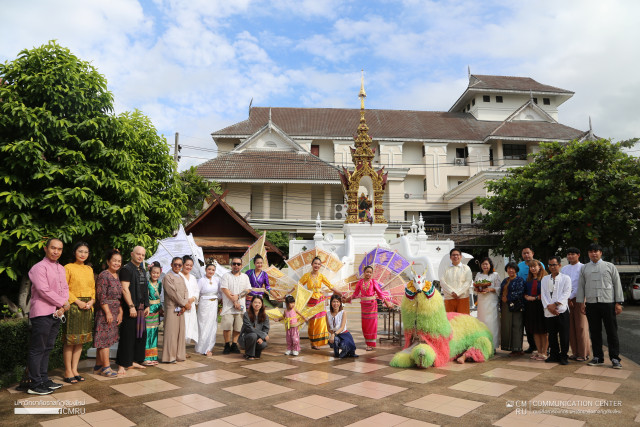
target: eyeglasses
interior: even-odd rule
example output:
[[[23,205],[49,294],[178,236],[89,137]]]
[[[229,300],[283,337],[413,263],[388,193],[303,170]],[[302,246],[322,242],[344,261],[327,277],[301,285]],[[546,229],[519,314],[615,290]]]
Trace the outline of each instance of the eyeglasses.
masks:
[[[234,266],[241,266],[242,264],[243,263],[239,263],[235,262],[231,264]]]

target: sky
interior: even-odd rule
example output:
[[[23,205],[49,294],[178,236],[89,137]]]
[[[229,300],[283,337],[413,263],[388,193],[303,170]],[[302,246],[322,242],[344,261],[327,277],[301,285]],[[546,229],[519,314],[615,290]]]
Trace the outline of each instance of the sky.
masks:
[[[447,111],[468,86],[467,67],[472,73],[530,77],[539,82],[576,92],[574,96],[559,108],[559,122],[586,131],[590,116],[596,135],[619,140],[640,136],[639,103],[640,87],[640,55],[636,54],[640,35],[640,1],[628,0],[500,1],[358,0],[108,0],[3,0],[0,33],[0,62],[14,60],[22,49],[39,46],[53,39],[96,67],[108,79],[108,87],[114,93],[116,113],[141,109],[173,146],[174,134],[179,131],[182,148],[180,170],[216,156],[210,133],[247,118],[249,105],[268,107],[314,107],[359,108],[360,71],[364,68],[367,108]],[[638,145],[632,152],[640,154]]]

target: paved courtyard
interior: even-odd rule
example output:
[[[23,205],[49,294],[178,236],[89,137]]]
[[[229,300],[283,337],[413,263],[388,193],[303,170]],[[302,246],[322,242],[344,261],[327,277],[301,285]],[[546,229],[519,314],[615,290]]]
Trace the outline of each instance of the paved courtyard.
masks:
[[[125,377],[110,379],[90,374],[93,360],[82,361],[85,382],[75,385],[67,385],[50,396],[34,397],[10,389],[0,391],[0,415],[7,425],[77,426],[275,426],[386,426],[487,425],[524,427],[542,424],[549,426],[612,425],[623,426],[640,424],[640,366],[623,357],[623,370],[614,370],[609,367],[589,367],[584,363],[572,362],[567,366],[530,361],[528,357],[512,358],[500,352],[487,363],[460,365],[453,363],[443,368],[402,370],[390,367],[387,363],[401,346],[384,341],[374,352],[366,352],[357,314],[350,309],[349,326],[359,348],[359,359],[334,360],[328,348],[315,351],[309,349],[308,340],[302,340],[303,350],[299,357],[284,356],[286,348],[283,325],[272,322],[271,343],[260,360],[248,361],[237,355],[221,355],[221,332],[213,357],[194,354],[192,345],[187,348],[191,358],[181,363],[129,371]],[[60,400],[69,406],[62,415],[17,415],[16,408],[60,407]],[[51,375],[60,382],[61,369]]]

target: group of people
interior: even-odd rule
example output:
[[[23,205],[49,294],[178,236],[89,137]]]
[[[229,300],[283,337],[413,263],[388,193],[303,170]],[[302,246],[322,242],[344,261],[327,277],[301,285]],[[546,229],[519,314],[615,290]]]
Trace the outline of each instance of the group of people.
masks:
[[[621,369],[616,317],[621,312],[624,299],[618,271],[613,264],[602,260],[602,248],[597,243],[588,246],[589,263],[584,265],[579,261],[580,249],[573,247],[566,250],[568,264],[562,267],[560,256],[552,256],[547,260],[548,274],[543,262],[534,258],[533,248],[525,247],[522,251],[521,263],[509,262],[505,267],[506,277],[501,280],[490,258],[483,258],[480,263],[480,271],[473,280],[471,269],[462,262],[462,253],[457,247],[450,251],[451,265],[440,280],[446,310],[470,314],[470,292],[477,294],[477,317],[492,331],[494,348],[509,351],[511,356],[520,356],[530,352],[532,360],[569,364],[569,359],[581,362],[588,361],[589,366],[600,366],[604,364],[604,356],[602,346],[602,325],[606,331],[612,368]],[[523,344],[525,330],[529,346],[525,352]],[[573,355],[568,355],[570,348]]]
[[[94,279],[93,268],[87,264],[90,254],[87,242],[78,242],[73,248],[73,261],[63,267],[58,261],[63,251],[63,241],[52,239],[46,242],[44,259],[32,267],[29,274],[32,283],[30,320],[32,327],[27,365],[30,394],[48,394],[61,387],[47,376],[48,359],[60,327],[64,323],[64,382],[77,383],[86,380],[77,370],[83,344],[92,342],[97,351],[94,374],[110,377],[126,374],[127,369],[187,360],[186,344],[193,339],[196,353],[211,355],[215,345],[219,314],[225,343],[222,354],[239,353],[242,346],[247,360],[259,359],[269,340],[270,325],[263,296],[271,290],[262,257],[258,254],[254,259],[255,268],[242,273],[242,258],[231,258],[231,271],[218,279],[215,264],[206,265],[205,276],[198,281],[191,273],[195,261],[188,256],[172,258],[170,271],[163,276],[161,264],[155,262],[144,268],[145,248],[138,246],[133,249],[130,261],[123,266],[123,254],[114,249],[105,254],[107,268]],[[549,275],[530,247],[523,249],[521,263],[509,262],[505,268],[507,277],[501,280],[489,257],[480,262],[481,270],[473,281],[471,269],[462,262],[462,253],[457,247],[450,251],[451,262],[440,281],[446,310],[469,314],[471,291],[477,294],[478,317],[492,332],[495,346],[519,356],[523,354],[523,333],[526,329],[531,359],[567,364],[569,359],[588,361],[590,342],[593,356],[588,365],[603,365],[602,328],[604,323],[612,366],[620,369],[616,316],[622,311],[623,296],[619,275],[614,265],[602,260],[602,247],[593,243],[588,249],[590,264],[579,263],[580,249],[567,249],[568,265],[562,267],[558,255],[548,258]],[[300,351],[299,328],[306,322],[312,350],[329,344],[337,358],[357,357],[355,343],[348,329],[343,303],[360,298],[362,329],[368,351],[375,349],[377,336],[377,300],[391,306],[391,297],[372,276],[373,268],[367,265],[351,296],[339,292],[321,272],[322,260],[316,256],[309,271],[298,282],[312,292],[308,307],[322,306],[312,318],[306,318],[296,309],[293,295],[286,296],[284,313],[279,320],[285,321],[287,354],[297,356]],[[158,329],[161,316],[164,320],[164,342],[161,360],[158,355]],[[117,341],[117,373],[111,369],[109,350]],[[327,313],[323,285],[332,292]]]

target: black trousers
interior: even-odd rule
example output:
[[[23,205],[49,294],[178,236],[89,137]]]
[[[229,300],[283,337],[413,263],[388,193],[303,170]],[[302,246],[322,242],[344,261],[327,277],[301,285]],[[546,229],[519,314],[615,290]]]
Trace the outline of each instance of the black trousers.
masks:
[[[34,386],[47,382],[49,379],[47,372],[48,371],[49,357],[51,351],[54,347],[55,343],[61,323],[59,319],[54,319],[52,315],[34,317],[30,319],[31,327],[31,333],[27,364],[29,378]]]
[[[570,319],[569,312],[565,311],[557,316],[549,317],[545,317],[545,322],[548,332],[550,352],[550,357],[554,359],[568,360],[570,325]]]
[[[247,333],[243,335],[244,337],[244,346],[246,355],[252,357],[260,357],[261,353],[267,346],[267,342],[263,340],[263,342],[259,344],[257,341],[260,337],[254,333]]]
[[[137,318],[132,318],[127,315],[126,310],[119,330],[120,334],[116,359],[116,363],[120,366],[127,368],[131,367],[134,361],[135,363],[142,364],[145,358],[146,338],[146,327],[144,330],[141,338],[136,338]]]
[[[610,359],[619,359],[619,342],[617,330],[617,321],[615,311],[615,303],[586,303],[586,313],[592,345],[593,356],[602,360],[604,357],[602,345],[602,325],[604,325],[606,332]]]

